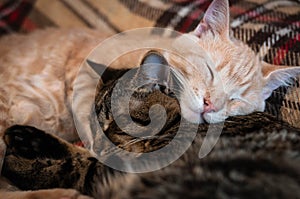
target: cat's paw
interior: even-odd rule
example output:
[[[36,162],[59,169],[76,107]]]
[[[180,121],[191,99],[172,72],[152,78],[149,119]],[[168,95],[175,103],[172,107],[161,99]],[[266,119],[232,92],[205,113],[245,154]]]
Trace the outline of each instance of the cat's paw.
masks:
[[[62,189],[56,188],[58,189],[51,189],[32,191],[16,191],[12,192],[3,190],[0,190],[0,194],[2,197],[0,198],[20,199],[20,198],[27,199],[91,199],[93,198],[83,195],[82,195],[77,191],[73,189]]]
[[[51,189],[47,190],[43,190],[32,192],[31,197],[28,197],[34,199],[38,198],[43,199],[45,198],[50,199],[93,199],[87,196],[83,195],[81,195],[78,191],[71,189]]]
[[[31,126],[14,125],[6,130],[4,136],[4,140],[7,146],[7,153],[11,153],[25,158],[32,159],[41,157],[41,158],[45,157],[46,158],[59,159],[68,155],[68,151],[66,147],[56,138],[51,135],[46,133],[43,131]]]

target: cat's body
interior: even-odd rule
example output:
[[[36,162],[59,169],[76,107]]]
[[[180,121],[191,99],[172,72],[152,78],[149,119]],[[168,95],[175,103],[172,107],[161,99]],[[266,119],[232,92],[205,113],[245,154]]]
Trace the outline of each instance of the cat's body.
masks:
[[[71,108],[73,83],[79,68],[80,64],[92,49],[102,40],[108,36],[104,34],[89,30],[66,30],[46,29],[48,30],[38,31],[28,36],[18,35],[12,35],[4,37],[0,40],[0,52],[0,78],[2,86],[0,94],[1,103],[0,132],[2,137],[5,129],[14,124],[26,124],[43,129],[50,133],[53,133],[69,141],[75,141],[78,137],[74,124]],[[3,196],[14,198],[51,197],[56,198],[67,194],[65,189],[42,192],[19,192],[9,193]],[[67,195],[78,195],[78,193],[72,190]],[[3,183],[0,188],[6,190],[5,182]],[[5,149],[1,141],[1,146],[2,154]]]
[[[48,29],[36,32],[28,36],[17,35],[13,35],[5,37],[0,40],[0,79],[2,87],[0,92],[1,98],[1,115],[0,132],[2,133],[9,126],[15,124],[26,124],[38,127],[45,130],[50,133],[55,133],[60,132],[59,136],[70,141],[77,135],[73,123],[71,108],[74,81],[78,72],[80,65],[93,48],[101,41],[108,36],[103,33],[97,33],[96,31],[79,29],[67,30]]]
[[[291,67],[270,65],[260,61],[250,48],[231,37],[229,27],[229,9],[227,1],[215,0],[204,15],[203,20],[194,31],[174,40],[182,55],[177,57],[167,52],[159,52],[170,67],[170,71],[161,70],[162,74],[169,74],[165,77],[152,71],[145,76],[150,79],[154,77],[154,81],[160,81],[156,78],[168,78],[171,73],[176,81],[162,81],[167,83],[163,86],[172,91],[173,88],[179,89],[178,99],[180,106],[175,107],[168,105],[175,112],[180,109],[182,116],[191,122],[198,123],[207,122],[211,123],[220,122],[233,115],[244,115],[256,111],[263,111],[265,99],[270,95],[273,90],[289,81],[289,77],[295,77],[300,71],[298,67]],[[51,29],[34,33],[29,36],[16,35],[5,37],[0,40],[0,82],[2,86],[0,94],[0,136],[10,126],[16,124],[34,126],[49,133],[53,133],[64,139],[71,141],[78,138],[74,126],[72,112],[81,113],[81,104],[77,103],[72,107],[73,88],[79,67],[92,49],[108,35],[90,30],[55,30]],[[99,122],[105,130],[113,128],[112,132],[108,133],[112,138],[122,140],[118,144],[127,143],[127,136],[123,139],[123,133],[117,134],[118,130],[109,114],[106,118],[101,116],[101,109],[99,109]],[[83,93],[74,101],[86,103],[95,93]],[[138,65],[147,51],[143,50],[139,54],[134,64],[129,64],[129,68]],[[79,114],[74,117],[84,117],[79,121],[85,121],[83,125],[89,126],[88,112],[83,116]],[[148,143],[141,143],[139,147],[132,147],[140,152],[147,150]],[[88,81],[82,80],[82,92],[92,84]],[[90,136],[88,146],[94,147],[92,132],[86,132]],[[12,164],[6,164],[6,169],[14,169]],[[170,103],[177,104],[176,100],[168,98]],[[102,102],[102,95],[98,94],[97,100]],[[85,104],[89,109],[92,104],[92,100],[89,104]],[[195,43],[197,47],[185,45]],[[140,107],[136,105],[137,112],[139,113]],[[68,187],[83,190],[75,186]],[[174,128],[179,124],[174,121]],[[174,119],[174,113],[169,118]],[[200,51],[193,51],[199,47]],[[45,186],[40,188],[54,188]],[[119,49],[123,46],[115,46]],[[274,130],[267,132],[272,134]]]
[[[83,193],[96,198],[196,198],[300,198],[299,167],[300,129],[296,129],[284,123],[265,113],[254,113],[246,116],[231,117],[225,122],[223,132],[217,144],[209,155],[202,159],[198,158],[198,153],[208,129],[209,124],[203,124],[199,126],[197,135],[192,145],[180,159],[160,170],[142,174],[130,174],[111,169],[95,159],[88,151],[53,137],[35,128],[23,126],[15,126],[7,130],[4,138],[8,147],[8,151],[2,173],[16,185],[23,190],[53,188],[61,187],[66,188],[75,188]],[[150,107],[158,103],[165,107],[169,121],[156,136],[141,140],[135,138],[120,130],[114,122],[104,133],[118,146],[127,150],[141,153],[155,150],[168,144],[177,132],[180,125],[180,108],[178,103],[171,103],[174,99],[159,91],[148,92],[138,91],[133,101],[139,100],[141,102],[138,111],[133,104],[132,117],[141,126],[149,121],[148,113]],[[178,150],[189,138],[192,130],[191,125],[186,125],[177,144]],[[169,154],[165,152],[150,164],[159,164],[159,160],[168,158]],[[99,117],[109,110],[101,108],[98,113]],[[106,106],[103,100],[97,107]],[[177,153],[175,148],[171,153]],[[54,148],[60,152],[52,150]]]

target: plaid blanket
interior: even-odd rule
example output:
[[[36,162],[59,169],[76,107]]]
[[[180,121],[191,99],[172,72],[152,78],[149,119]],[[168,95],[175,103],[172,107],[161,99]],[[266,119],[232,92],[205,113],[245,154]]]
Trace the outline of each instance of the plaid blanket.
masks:
[[[209,0],[180,1],[160,0],[64,0],[57,1],[45,0],[0,0],[0,34],[6,34],[14,32],[30,32],[36,29],[48,27],[89,27],[112,33],[118,33],[129,29],[152,26],[159,27],[167,27],[182,32],[192,31],[202,18],[204,12],[210,4]],[[300,66],[300,3],[296,0],[230,0],[231,22],[231,26],[235,36],[246,43],[255,51],[259,54],[261,58],[269,63],[287,65],[295,65]],[[278,88],[267,101],[266,111],[286,121],[295,126],[300,127],[300,87],[298,78],[291,86]]]

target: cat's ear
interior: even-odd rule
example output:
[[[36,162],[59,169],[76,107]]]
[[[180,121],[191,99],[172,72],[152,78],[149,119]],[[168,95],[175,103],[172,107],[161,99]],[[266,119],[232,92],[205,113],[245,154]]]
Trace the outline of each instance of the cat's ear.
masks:
[[[87,59],[87,63],[91,68],[94,72],[98,74],[104,84],[106,84],[122,76],[127,70],[128,69],[121,69],[123,70],[115,69],[111,68],[103,64],[97,63]]]
[[[265,80],[265,84],[263,88],[263,96],[264,100],[268,98],[271,95],[272,91],[276,89],[281,86],[285,86],[290,84],[292,80],[296,78],[300,73],[300,67],[282,66],[269,64],[265,62],[262,62],[262,73]]]
[[[107,67],[106,65],[98,63],[92,61],[87,59],[86,61],[87,63],[93,70],[95,72],[100,76],[103,74]]]
[[[202,20],[196,28],[193,33],[197,36],[200,37],[202,33],[203,33],[210,30],[211,31],[218,34],[226,36],[229,36],[230,27],[229,16],[229,4],[228,0],[214,0],[210,5],[204,15]]]
[[[143,58],[137,73],[139,78],[139,80],[143,81],[144,84],[151,84],[151,86],[158,86],[158,85],[167,87],[168,88],[170,87],[170,83],[171,79],[170,74],[171,76],[170,68],[166,59],[165,59],[163,55],[156,51],[149,51]]]
[[[150,51],[144,56],[141,62],[140,68],[139,69],[139,73],[150,79],[165,80],[169,77],[170,72],[169,70],[168,63],[164,57],[159,53],[155,51]]]

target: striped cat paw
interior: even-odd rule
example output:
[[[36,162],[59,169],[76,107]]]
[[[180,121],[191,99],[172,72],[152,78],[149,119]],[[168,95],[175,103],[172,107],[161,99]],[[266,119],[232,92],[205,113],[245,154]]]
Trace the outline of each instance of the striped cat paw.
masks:
[[[6,130],[4,136],[4,140],[7,146],[7,153],[17,155],[29,159],[40,158],[44,158],[59,159],[68,155],[68,152],[65,146],[61,144],[59,140],[51,135],[46,133],[43,131],[31,126],[14,125]]]

